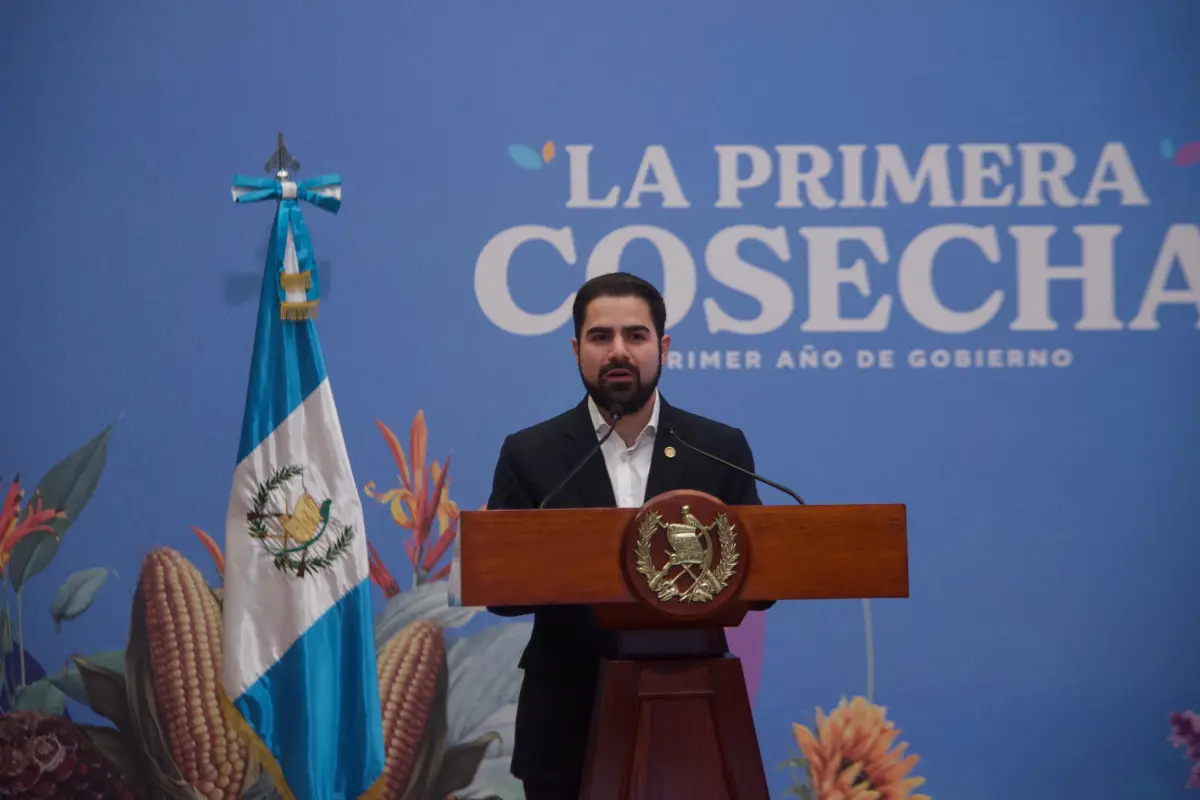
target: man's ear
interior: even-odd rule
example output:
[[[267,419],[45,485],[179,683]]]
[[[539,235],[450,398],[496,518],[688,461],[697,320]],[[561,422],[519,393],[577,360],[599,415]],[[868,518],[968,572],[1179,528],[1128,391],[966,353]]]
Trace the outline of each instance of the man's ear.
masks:
[[[577,339],[573,337],[571,341],[572,343],[572,348],[575,358],[578,367],[579,364],[579,343]]]
[[[665,366],[671,341],[671,338],[669,334],[664,334],[660,339],[660,364]]]

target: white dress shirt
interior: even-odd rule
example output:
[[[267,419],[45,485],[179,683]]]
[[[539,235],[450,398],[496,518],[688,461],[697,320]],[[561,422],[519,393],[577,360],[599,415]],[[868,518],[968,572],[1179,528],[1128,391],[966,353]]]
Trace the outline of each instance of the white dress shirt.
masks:
[[[656,390],[651,399],[653,410],[649,421],[639,434],[633,446],[627,446],[619,434],[615,433],[605,442],[601,450],[611,482],[614,496],[618,506],[624,508],[638,508],[644,503],[646,487],[651,463],[660,410],[658,393]],[[593,400],[588,397],[588,408],[598,439],[608,432],[610,426],[605,421]]]

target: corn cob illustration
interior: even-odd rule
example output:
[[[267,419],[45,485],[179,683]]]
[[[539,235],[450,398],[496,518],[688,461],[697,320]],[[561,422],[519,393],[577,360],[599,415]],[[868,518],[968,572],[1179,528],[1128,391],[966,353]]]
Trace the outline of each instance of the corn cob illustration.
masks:
[[[384,774],[386,789],[383,796],[391,800],[425,800],[437,778],[446,739],[447,725],[445,708],[448,677],[445,640],[442,628],[429,620],[418,620],[411,623],[386,643],[378,660],[378,668],[386,760]]]
[[[134,625],[145,638],[153,697],[150,730],[142,735],[157,734],[180,778],[208,800],[228,800],[239,797],[244,788],[257,774],[257,764],[253,764],[248,749],[226,722],[220,706],[221,610],[218,600],[199,571],[184,556],[170,548],[157,548],[145,558],[134,606]]]

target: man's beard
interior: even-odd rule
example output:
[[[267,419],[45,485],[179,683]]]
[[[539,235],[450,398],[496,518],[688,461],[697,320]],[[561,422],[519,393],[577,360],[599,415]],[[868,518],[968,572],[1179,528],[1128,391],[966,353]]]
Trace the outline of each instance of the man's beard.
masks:
[[[597,383],[593,384],[584,377],[580,367],[580,375],[588,394],[600,409],[609,412],[617,403],[621,406],[623,416],[635,413],[644,407],[654,394],[661,375],[661,366],[648,382],[643,383],[637,367],[629,362],[617,362],[607,364],[600,370]],[[604,383],[604,378],[607,373],[616,369],[626,370],[633,377],[628,387],[617,389]]]

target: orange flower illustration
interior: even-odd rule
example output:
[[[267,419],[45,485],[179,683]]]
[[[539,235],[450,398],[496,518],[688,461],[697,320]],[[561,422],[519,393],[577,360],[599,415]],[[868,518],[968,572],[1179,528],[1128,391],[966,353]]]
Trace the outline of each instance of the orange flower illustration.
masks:
[[[191,526],[191,530],[195,533],[214,562],[219,578],[223,578],[225,566],[224,556],[219,544],[205,531],[195,526]]]
[[[411,537],[405,540],[405,548],[414,571],[414,585],[445,578],[449,575],[450,563],[437,567],[438,563],[449,550],[457,534],[459,511],[457,504],[449,498],[449,457],[444,468],[437,460],[426,466],[427,429],[423,411],[418,410],[410,429],[408,458],[393,432],[383,422],[375,421],[388,445],[398,470],[399,486],[382,493],[375,492],[375,481],[368,481],[363,488],[368,497],[388,506],[396,523],[412,532]],[[438,526],[437,534],[432,533],[435,520]]]
[[[811,785],[819,800],[930,800],[928,795],[911,793],[926,781],[922,778],[908,776],[920,758],[915,755],[903,756],[908,743],[895,743],[901,731],[886,719],[886,710],[861,697],[848,701],[844,698],[827,717],[819,707],[816,716],[816,733],[799,724],[792,725],[795,739],[807,763]]]
[[[55,529],[46,523],[55,518],[65,518],[65,511],[58,509],[44,509],[41,497],[35,494],[35,498],[25,508],[25,514],[22,520],[21,502],[24,497],[24,491],[19,484],[19,475],[13,480],[3,498],[3,504],[0,508],[0,575],[6,567],[14,546],[25,537],[35,532],[41,531],[53,534]]]

